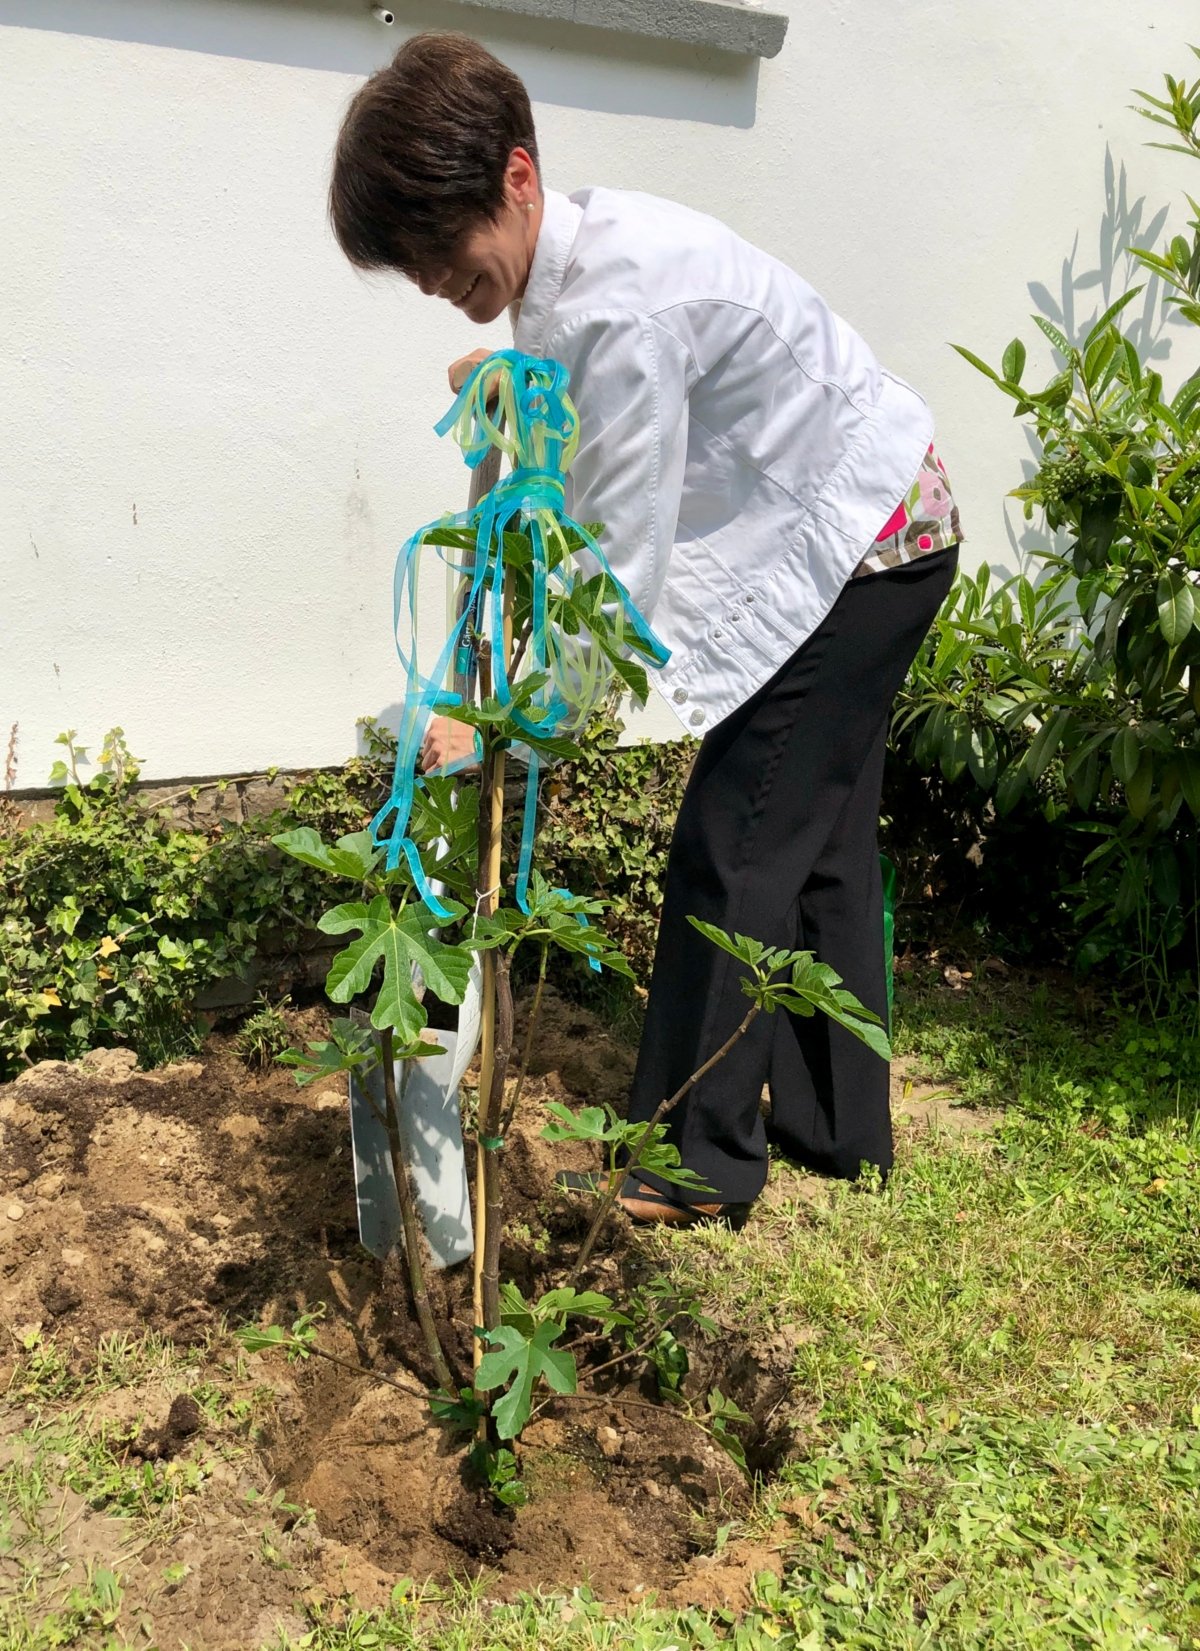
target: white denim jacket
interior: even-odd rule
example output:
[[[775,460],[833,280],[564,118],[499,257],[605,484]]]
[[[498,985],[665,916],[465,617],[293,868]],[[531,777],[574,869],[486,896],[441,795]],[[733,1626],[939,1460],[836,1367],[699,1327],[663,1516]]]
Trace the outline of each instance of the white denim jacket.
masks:
[[[703,735],[763,685],[819,624],[914,480],[932,439],[932,415],[920,395],[881,367],[863,341],[791,270],[706,215],[644,194],[589,187],[570,197],[547,191],[543,223],[515,329],[516,348],[564,363],[581,419],[581,447],[569,478],[568,507],[577,520],[604,522],[603,544],[613,570],[672,654],[653,679],[688,732]]]

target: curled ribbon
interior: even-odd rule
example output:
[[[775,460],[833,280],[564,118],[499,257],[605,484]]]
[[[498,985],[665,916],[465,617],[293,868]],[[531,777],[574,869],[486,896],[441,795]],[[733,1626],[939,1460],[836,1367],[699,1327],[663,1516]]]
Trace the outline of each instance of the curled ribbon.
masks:
[[[442,921],[453,915],[432,890],[409,830],[421,747],[431,715],[463,704],[463,695],[446,687],[448,680],[469,678],[479,638],[490,641],[494,698],[519,729],[535,740],[578,730],[606,688],[605,662],[582,624],[575,635],[549,620],[550,604],[599,572],[604,575],[606,606],[619,639],[633,642],[646,661],[660,667],[669,656],[614,575],[596,538],[565,512],[565,478],[579,444],[579,418],[567,390],[569,375],[560,363],[507,349],[478,364],[435,431],[454,435],[471,469],[497,447],[513,467],[471,510],[450,515],[419,530],[401,547],[395,567],[393,617],[396,646],[407,679],[391,795],[370,824],[392,870],[404,855],[421,901]],[[531,555],[529,635],[523,662],[524,674],[540,679],[533,693],[516,706],[504,650],[505,534],[523,534]],[[431,547],[465,586],[432,672],[423,675],[417,663],[417,592],[422,552]],[[527,914],[541,759],[530,746],[515,896]],[[474,761],[466,757],[439,770],[451,774]],[[592,568],[580,567],[580,553],[586,553]]]

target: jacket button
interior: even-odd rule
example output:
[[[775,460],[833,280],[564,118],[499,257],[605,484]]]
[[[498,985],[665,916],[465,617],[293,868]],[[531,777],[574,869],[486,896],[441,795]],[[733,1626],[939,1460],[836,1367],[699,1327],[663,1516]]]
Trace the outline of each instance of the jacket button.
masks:
[[[677,688],[673,694],[673,698],[676,703],[681,704],[685,702],[687,698],[687,692],[682,688]]]
[[[724,634],[722,630],[717,629],[712,632],[712,640],[718,640],[722,639]]]
[[[693,726],[700,726],[705,720],[704,714],[699,708],[692,712],[689,720]]]

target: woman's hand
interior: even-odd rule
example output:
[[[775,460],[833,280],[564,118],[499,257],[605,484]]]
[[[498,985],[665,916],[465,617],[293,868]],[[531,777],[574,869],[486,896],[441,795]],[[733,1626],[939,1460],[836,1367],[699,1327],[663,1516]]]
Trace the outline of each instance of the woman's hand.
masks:
[[[448,371],[449,384],[452,392],[457,395],[475,368],[495,351],[481,348],[474,351],[469,354],[454,361]]]
[[[431,719],[421,749],[421,764],[423,772],[429,772],[461,759],[475,757],[475,731],[468,725],[440,715]]]

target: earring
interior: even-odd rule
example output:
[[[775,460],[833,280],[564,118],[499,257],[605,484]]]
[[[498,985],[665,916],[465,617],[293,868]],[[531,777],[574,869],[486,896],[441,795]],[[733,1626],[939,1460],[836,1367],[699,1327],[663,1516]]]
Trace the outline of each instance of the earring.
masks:
[[[525,206],[526,211],[530,213],[534,212],[535,208],[535,203],[531,201],[528,201]]]

